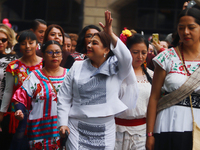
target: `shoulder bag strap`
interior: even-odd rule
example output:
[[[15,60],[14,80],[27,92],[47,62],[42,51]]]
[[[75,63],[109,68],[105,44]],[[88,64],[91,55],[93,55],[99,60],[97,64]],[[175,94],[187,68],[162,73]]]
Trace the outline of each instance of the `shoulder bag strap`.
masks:
[[[157,109],[157,113],[162,110],[169,107],[174,105],[180,102],[187,97],[192,94],[192,93],[196,88],[200,86],[200,80],[197,79],[200,79],[200,67],[198,67],[190,76],[182,86],[178,89],[162,97],[158,102]],[[182,60],[178,46],[176,48],[178,52],[181,59]]]
[[[53,88],[56,95],[57,95],[57,92],[53,84],[47,74],[44,72],[47,72],[43,70],[44,73],[48,79]]]

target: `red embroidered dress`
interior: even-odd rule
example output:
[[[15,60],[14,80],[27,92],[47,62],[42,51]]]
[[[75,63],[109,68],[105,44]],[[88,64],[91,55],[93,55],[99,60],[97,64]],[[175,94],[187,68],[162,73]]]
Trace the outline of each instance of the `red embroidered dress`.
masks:
[[[42,71],[43,70],[40,69],[33,71],[25,81],[24,81],[22,86],[15,92],[12,99],[23,104],[29,111],[28,121],[27,126],[27,132],[30,148],[32,150],[32,149],[51,150],[49,149],[55,150],[59,149],[60,142],[59,137],[59,132],[57,128],[57,96],[51,84],[48,79]],[[67,69],[66,68],[61,76],[49,76],[50,79],[57,92],[58,92],[64,79],[66,75],[69,70]]]
[[[6,72],[10,72],[14,78],[13,93],[21,86],[23,82],[32,71],[38,69],[42,68],[42,61],[38,64],[34,66],[27,66],[19,60],[18,59],[9,63],[6,69]],[[10,114],[9,132],[10,133],[15,133],[15,129],[18,127],[18,123],[19,121],[15,119],[14,114],[15,110],[14,109],[14,104],[12,101],[10,107],[9,111],[4,115]]]

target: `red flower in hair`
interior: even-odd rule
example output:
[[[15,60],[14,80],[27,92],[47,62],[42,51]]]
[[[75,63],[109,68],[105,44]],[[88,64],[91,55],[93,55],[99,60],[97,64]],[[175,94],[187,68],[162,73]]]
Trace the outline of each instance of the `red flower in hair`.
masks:
[[[126,44],[127,38],[131,36],[132,36],[132,32],[126,28],[125,27],[123,31],[122,29],[122,33],[120,34],[120,38],[123,43]]]
[[[126,36],[121,33],[120,36],[121,41],[125,44],[126,44],[127,38]]]

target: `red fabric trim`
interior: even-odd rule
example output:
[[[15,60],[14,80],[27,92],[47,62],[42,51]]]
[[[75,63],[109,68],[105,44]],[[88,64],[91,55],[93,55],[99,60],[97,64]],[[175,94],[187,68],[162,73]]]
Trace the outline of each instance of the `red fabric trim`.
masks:
[[[157,52],[160,53],[167,49],[168,48],[162,48]]]
[[[115,122],[117,125],[128,126],[137,126],[142,125],[146,123],[146,118],[136,119],[130,119],[132,120],[127,119],[115,118]]]
[[[10,115],[9,128],[9,133],[15,134],[13,133],[15,133],[19,123],[19,120],[16,119],[14,115],[16,113],[12,112],[7,112],[3,115],[5,116]]]

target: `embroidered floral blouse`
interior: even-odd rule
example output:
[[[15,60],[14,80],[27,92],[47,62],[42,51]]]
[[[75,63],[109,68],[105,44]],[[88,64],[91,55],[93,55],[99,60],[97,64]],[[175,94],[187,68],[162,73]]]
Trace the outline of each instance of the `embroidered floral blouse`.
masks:
[[[14,80],[14,84],[13,93],[21,86],[23,82],[27,77],[33,70],[41,69],[42,67],[42,61],[38,64],[34,66],[27,66],[19,60],[15,60],[11,62],[10,62],[7,67],[6,70],[6,72],[10,72],[14,77],[15,78]]]

